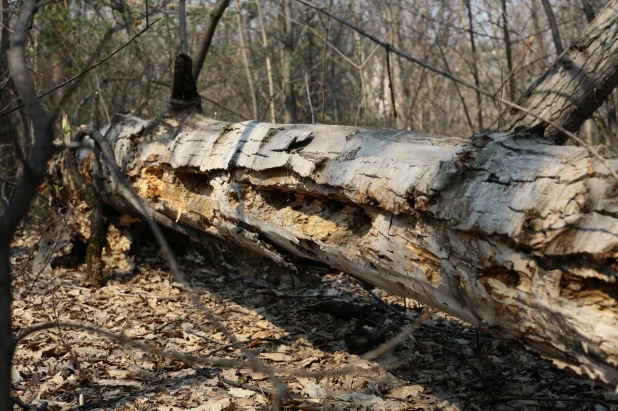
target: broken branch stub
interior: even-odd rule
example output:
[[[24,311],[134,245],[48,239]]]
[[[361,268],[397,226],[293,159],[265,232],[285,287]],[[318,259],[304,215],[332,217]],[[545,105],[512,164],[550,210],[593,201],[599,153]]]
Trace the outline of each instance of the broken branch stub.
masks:
[[[201,99],[198,93],[194,78],[192,72],[192,60],[187,54],[178,54],[175,60],[173,85],[172,86],[172,94],[168,103],[168,111],[177,112],[191,108],[195,108],[201,112]]]
[[[254,250],[292,267],[294,258],[304,258],[328,264],[395,294],[410,297],[476,325],[483,322],[499,337],[516,340],[559,365],[614,388],[618,383],[618,288],[616,282],[618,234],[618,186],[604,167],[583,148],[556,146],[523,130],[516,134],[494,133],[475,136],[472,140],[414,132],[325,125],[277,125],[253,122],[231,123],[216,121],[194,113],[167,116],[150,121],[118,114],[108,132],[118,163],[131,178],[138,192],[155,211],[186,226]],[[608,160],[613,168],[618,165],[617,159]]]

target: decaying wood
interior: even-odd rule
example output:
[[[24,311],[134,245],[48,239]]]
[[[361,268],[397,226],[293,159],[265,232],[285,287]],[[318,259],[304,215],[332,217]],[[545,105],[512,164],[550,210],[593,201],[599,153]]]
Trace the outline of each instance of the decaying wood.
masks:
[[[544,138],[521,131],[517,134],[495,133],[475,136],[472,140],[412,132],[323,125],[274,125],[250,121],[236,124],[212,120],[195,113],[183,113],[146,121],[130,116],[117,115],[106,136],[114,144],[116,160],[130,178],[139,194],[164,218],[270,256],[293,269],[296,258],[319,261],[360,278],[390,292],[415,299],[472,323],[489,327],[497,336],[518,341],[564,367],[615,388],[618,383],[618,288],[616,281],[618,249],[618,182],[611,180],[606,169],[583,148],[551,145]],[[610,159],[611,166],[618,167],[618,160]]]

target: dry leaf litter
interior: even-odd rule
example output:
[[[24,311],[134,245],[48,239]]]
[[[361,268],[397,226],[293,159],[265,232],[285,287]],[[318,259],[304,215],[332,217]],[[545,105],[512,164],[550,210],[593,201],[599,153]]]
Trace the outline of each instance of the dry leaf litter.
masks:
[[[175,251],[192,289],[238,339],[264,362],[278,368],[325,372],[356,364],[355,372],[344,375],[312,377],[281,375],[294,397],[283,402],[284,410],[618,410],[618,396],[589,381],[565,373],[520,348],[510,346],[450,316],[436,312],[402,344],[371,362],[360,360],[359,342],[379,343],[395,335],[424,309],[418,303],[374,290],[379,302],[347,275],[309,266],[303,275],[291,275],[259,256],[231,248],[224,250],[226,261],[236,269],[236,274],[218,272],[201,253],[184,246]],[[55,219],[42,236],[35,230],[24,230],[16,237],[11,261],[15,275],[13,315],[15,335],[32,326],[51,321],[71,322],[94,326],[150,344],[158,350],[175,350],[181,353],[230,359],[246,363],[243,356],[196,308],[171,276],[154,243],[144,240],[137,255],[130,255],[131,238],[119,224],[110,227],[106,252],[107,282],[97,289],[84,282],[84,263],[73,257],[76,247],[66,227],[77,222]],[[189,364],[129,346],[123,346],[85,330],[55,328],[32,335],[21,342],[15,355],[13,372],[14,394],[24,407],[49,410],[269,410],[273,403],[275,386],[266,376],[247,367],[213,368],[199,363]]]

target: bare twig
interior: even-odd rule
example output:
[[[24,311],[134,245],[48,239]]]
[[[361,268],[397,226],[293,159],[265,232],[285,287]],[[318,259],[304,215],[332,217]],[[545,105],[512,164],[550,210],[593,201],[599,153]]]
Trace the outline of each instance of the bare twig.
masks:
[[[430,315],[429,311],[425,311],[410,325],[394,337],[372,350],[364,354],[361,358],[365,360],[370,361],[384,354],[390,350],[394,348],[401,343],[410,335],[414,332],[419,329],[423,322],[424,322],[428,319]]]
[[[472,133],[474,133],[475,130],[468,110],[467,105],[457,82],[453,82],[454,86],[462,104],[463,109],[469,126]],[[451,70],[449,66],[447,58],[441,45],[440,45],[436,34],[436,39],[435,43],[439,51],[446,69],[450,73],[452,74]]]
[[[260,117],[258,122],[262,122],[267,113],[272,102],[275,97],[275,95],[271,95],[267,105],[264,111]]]
[[[530,50],[535,38],[534,36],[530,36],[527,44],[521,56],[513,68],[503,80],[501,85],[496,92],[494,96],[498,94],[498,93],[504,86],[509,79],[513,77],[519,67],[524,61],[526,56]]]
[[[305,73],[305,77],[304,75],[306,90],[307,96],[311,114],[312,124],[315,124],[315,119],[313,107],[311,99],[310,91],[309,87],[308,76],[306,72]]]
[[[42,98],[60,89],[78,79],[94,69],[98,67],[120,52],[148,30],[151,27],[162,19],[157,18],[141,31],[131,38],[124,44],[113,52],[98,61],[83,71],[60,84],[36,96],[36,98]],[[0,118],[5,116],[22,108],[26,104],[20,104],[10,109],[5,108],[0,114]],[[9,106],[18,102],[23,98],[19,98],[9,104]]]
[[[82,126],[76,133],[76,139],[81,135],[88,135],[95,140],[97,144],[94,148],[96,154],[101,156],[111,172],[114,183],[121,192],[120,194],[143,216],[161,248],[160,251],[166,260],[169,266],[174,279],[183,286],[187,295],[191,301],[222,334],[232,343],[243,352],[255,369],[267,375],[277,387],[280,397],[288,397],[288,387],[276,377],[271,368],[263,364],[255,357],[251,351],[244,347],[216,316],[203,304],[196,293],[192,291],[174,255],[168,242],[160,228],[155,222],[150,214],[151,211],[135,191],[116,163],[113,149],[109,141],[97,130],[92,127]]]
[[[205,100],[216,106],[217,106],[239,117],[244,120],[248,119],[248,116],[245,115],[230,107],[216,101],[200,93],[200,97]]]

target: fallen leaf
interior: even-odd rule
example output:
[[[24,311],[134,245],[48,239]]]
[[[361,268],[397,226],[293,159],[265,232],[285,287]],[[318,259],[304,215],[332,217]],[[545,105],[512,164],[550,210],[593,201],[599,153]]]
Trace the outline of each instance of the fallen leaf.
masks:
[[[390,396],[403,399],[408,397],[415,398],[424,391],[424,387],[420,385],[406,385],[408,386],[403,386],[392,389]]]
[[[311,398],[327,398],[328,394],[325,388],[322,386],[314,382],[310,382],[305,386],[301,392],[302,394],[306,395]]]
[[[230,411],[234,409],[234,404],[228,399],[218,399],[220,400],[209,401],[197,407],[189,409],[189,411]]]
[[[313,363],[315,362],[319,362],[319,358],[315,356],[312,356],[303,360],[299,363],[302,367],[307,367]]]
[[[254,395],[255,393],[253,391],[241,388],[232,387],[228,390],[229,394],[233,397],[240,398],[248,398]]]
[[[263,353],[258,356],[261,358],[268,359],[272,361],[279,362],[290,362],[295,360],[295,358],[289,355],[281,353]]]

